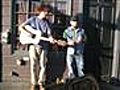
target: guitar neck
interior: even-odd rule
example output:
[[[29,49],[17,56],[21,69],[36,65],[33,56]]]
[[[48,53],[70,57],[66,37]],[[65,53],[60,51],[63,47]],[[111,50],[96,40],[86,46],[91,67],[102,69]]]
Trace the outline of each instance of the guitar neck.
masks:
[[[44,41],[48,41],[49,43],[50,39],[48,38],[40,36],[39,39]]]

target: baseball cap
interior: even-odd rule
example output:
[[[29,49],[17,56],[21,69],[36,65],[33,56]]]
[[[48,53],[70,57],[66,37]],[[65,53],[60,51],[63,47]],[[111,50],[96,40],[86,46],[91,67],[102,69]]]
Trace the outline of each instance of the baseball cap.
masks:
[[[70,21],[78,21],[78,18],[76,16],[72,16],[70,19]]]

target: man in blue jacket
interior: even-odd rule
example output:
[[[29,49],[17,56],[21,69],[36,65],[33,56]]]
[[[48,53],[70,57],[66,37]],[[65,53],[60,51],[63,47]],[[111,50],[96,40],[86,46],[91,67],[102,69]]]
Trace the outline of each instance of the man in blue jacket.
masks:
[[[84,50],[84,39],[85,33],[84,29],[78,26],[78,18],[76,16],[72,16],[74,17],[71,17],[70,22],[70,26],[64,31],[63,36],[66,40],[67,38],[67,43],[68,45],[67,50],[67,54],[66,59],[68,71],[68,79],[72,79],[76,77],[75,72],[74,74],[74,70],[72,66],[73,60],[75,60],[77,70],[78,74],[79,78],[80,77],[84,76],[83,68],[84,64],[83,54]]]

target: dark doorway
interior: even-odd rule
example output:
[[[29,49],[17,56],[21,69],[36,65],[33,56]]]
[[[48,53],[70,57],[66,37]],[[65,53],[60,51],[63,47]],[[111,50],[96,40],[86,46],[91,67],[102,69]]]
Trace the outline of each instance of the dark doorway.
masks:
[[[86,66],[86,73],[91,73],[98,79],[103,78],[101,79],[108,80],[110,78],[112,65],[113,51],[114,34],[115,26],[115,12],[116,0],[84,0],[84,22],[86,30],[87,36],[86,50],[85,54],[86,62],[85,60]]]

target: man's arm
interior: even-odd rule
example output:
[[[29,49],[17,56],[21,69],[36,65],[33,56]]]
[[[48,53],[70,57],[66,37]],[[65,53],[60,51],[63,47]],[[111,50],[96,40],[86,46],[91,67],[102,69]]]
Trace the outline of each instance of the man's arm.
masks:
[[[25,31],[32,34],[37,34],[39,32],[37,30],[33,29],[33,27],[31,25],[32,22],[34,22],[35,17],[32,17],[30,18],[21,24],[19,27],[20,32]]]
[[[67,28],[63,33],[63,38],[67,40],[67,45],[73,46],[74,44],[74,40],[71,39],[73,38],[70,38],[67,34]]]
[[[26,30],[32,34],[36,34],[34,35],[39,34],[41,33],[40,30],[33,29],[30,25],[26,25],[24,26],[25,30]]]
[[[81,43],[83,39],[83,38],[80,34],[79,36],[74,42],[77,44]]]
[[[52,35],[51,30],[48,24],[46,26],[47,29],[47,33],[50,43],[54,43],[53,44],[57,42],[58,41],[54,39]]]
[[[39,32],[39,30],[37,30],[33,29],[30,25],[25,25],[24,23],[19,26],[19,31],[22,32],[26,31],[27,32],[30,34],[38,34]]]

